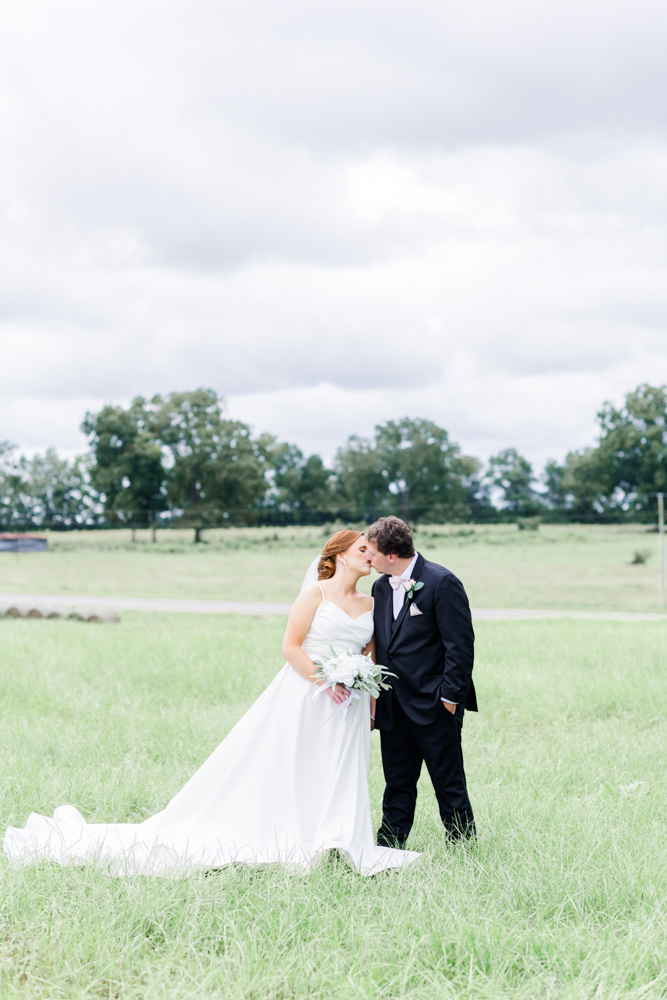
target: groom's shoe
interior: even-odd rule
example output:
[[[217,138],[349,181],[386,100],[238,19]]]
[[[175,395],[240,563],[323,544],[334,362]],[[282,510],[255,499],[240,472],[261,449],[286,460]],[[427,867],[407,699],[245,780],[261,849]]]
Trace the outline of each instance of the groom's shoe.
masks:
[[[401,837],[393,830],[384,824],[377,833],[377,845],[383,847],[404,850],[407,839],[407,837]]]
[[[461,815],[455,815],[451,822],[445,822],[444,824],[447,840],[453,843],[461,841],[472,841],[476,840],[476,829],[474,819],[468,819]]]
[[[387,838],[380,834],[379,833],[377,840],[377,845],[381,847],[396,849],[401,850],[405,850],[405,840],[400,840],[397,838]]]

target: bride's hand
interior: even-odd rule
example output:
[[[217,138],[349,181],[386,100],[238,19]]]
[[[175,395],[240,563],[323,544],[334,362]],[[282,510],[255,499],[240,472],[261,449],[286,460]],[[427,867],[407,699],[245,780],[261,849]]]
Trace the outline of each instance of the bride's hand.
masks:
[[[347,688],[337,683],[335,690],[333,687],[326,688],[326,693],[329,698],[337,704],[341,704],[349,698],[351,692]]]

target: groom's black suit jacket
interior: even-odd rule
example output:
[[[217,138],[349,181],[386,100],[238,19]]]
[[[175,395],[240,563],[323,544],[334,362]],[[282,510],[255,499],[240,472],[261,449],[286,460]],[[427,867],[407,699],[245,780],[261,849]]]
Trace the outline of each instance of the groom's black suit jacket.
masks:
[[[405,714],[415,723],[425,725],[434,722],[444,710],[441,699],[464,705],[467,710],[477,711],[477,705],[472,676],[474,656],[474,635],[468,599],[461,583],[449,570],[418,555],[413,574],[415,580],[425,585],[415,592],[411,600],[406,597],[398,619],[393,619],[393,591],[385,574],[373,584],[375,634],[378,663],[397,676],[387,678]],[[376,728],[389,731],[393,725],[392,691],[382,691],[376,709]],[[418,606],[421,615],[410,615],[410,604]]]

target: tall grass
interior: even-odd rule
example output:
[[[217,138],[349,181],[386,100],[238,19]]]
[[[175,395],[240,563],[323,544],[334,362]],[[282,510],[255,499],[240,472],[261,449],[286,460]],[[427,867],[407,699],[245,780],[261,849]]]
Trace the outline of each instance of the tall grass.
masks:
[[[156,878],[111,879],[92,869],[18,869],[0,861],[0,997],[5,998],[226,998],[233,999],[360,998],[650,998],[667,996],[667,819],[664,773],[667,745],[664,623],[538,622],[485,622],[479,627],[476,675],[482,711],[464,724],[466,766],[480,834],[477,845],[450,847],[444,842],[428,777],[422,779],[417,820],[409,846],[425,853],[417,868],[364,880],[333,859],[307,876],[241,867],[179,881]],[[74,802],[90,821],[136,821],[161,808],[240,716],[278,669],[282,620],[127,615],[117,627],[53,621],[0,621],[0,823],[22,825],[31,809],[49,813],[61,802]],[[382,788],[378,741],[374,736],[370,789],[376,821]]]

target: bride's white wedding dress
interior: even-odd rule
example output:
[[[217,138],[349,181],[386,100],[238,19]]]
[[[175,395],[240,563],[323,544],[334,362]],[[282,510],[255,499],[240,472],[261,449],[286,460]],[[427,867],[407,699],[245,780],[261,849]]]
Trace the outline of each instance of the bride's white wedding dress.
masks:
[[[370,751],[369,695],[351,702],[346,715],[315,685],[286,664],[266,690],[163,811],[139,824],[88,824],[73,805],[59,806],[51,818],[32,813],[24,829],[8,828],[3,843],[5,856],[17,862],[35,864],[47,859],[62,864],[102,864],[110,874],[179,874],[221,867],[233,863],[269,864],[280,863],[307,869],[326,851],[338,848],[364,876],[415,862],[418,853],[375,847],[367,781]],[[324,600],[318,607],[303,648],[313,658],[328,658],[330,649],[360,651],[373,635],[372,611],[353,621],[339,606]]]

